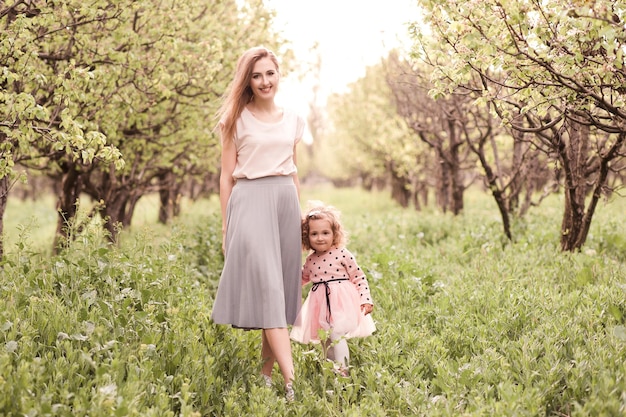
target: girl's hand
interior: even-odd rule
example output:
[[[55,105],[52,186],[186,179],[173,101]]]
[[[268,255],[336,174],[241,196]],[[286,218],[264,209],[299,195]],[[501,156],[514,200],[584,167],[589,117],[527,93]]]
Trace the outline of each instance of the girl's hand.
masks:
[[[362,304],[361,306],[361,310],[365,315],[370,314],[373,310],[373,305],[371,304]]]

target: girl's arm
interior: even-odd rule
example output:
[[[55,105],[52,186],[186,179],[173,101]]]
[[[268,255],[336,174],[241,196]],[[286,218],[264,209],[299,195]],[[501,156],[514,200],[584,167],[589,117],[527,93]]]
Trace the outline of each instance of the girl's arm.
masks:
[[[351,252],[344,248],[342,251],[345,255],[342,262],[349,276],[350,280],[355,286],[360,295],[361,305],[361,309],[365,314],[369,314],[373,309],[373,301],[372,299],[368,281],[364,273],[358,265],[354,257]]]

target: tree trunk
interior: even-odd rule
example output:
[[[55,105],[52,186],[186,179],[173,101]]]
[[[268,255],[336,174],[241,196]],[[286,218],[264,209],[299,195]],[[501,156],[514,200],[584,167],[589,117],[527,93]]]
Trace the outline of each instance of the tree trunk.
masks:
[[[626,139],[626,133],[621,133],[616,141],[610,149],[602,156],[599,167],[597,177],[589,205],[583,217],[581,227],[574,242],[574,248],[578,250],[585,244],[591,224],[594,213],[603,191],[606,187],[608,183],[608,178],[610,170],[609,163],[620,153],[618,153]]]
[[[82,190],[82,178],[80,173],[73,164],[68,164],[62,178],[61,191],[58,196],[57,205],[57,224],[56,233],[53,246],[53,253],[58,254],[60,250],[67,247],[71,234],[72,224],[75,218],[77,211],[77,206],[79,197]]]
[[[109,240],[114,243],[117,242],[117,238],[122,225],[122,219],[125,208],[126,200],[117,195],[115,199],[110,199],[102,209],[102,213],[104,221],[104,226],[108,233]]]
[[[116,175],[115,167],[111,165],[108,172],[98,171],[94,171],[84,178],[84,188],[83,192],[88,195],[94,200],[100,202],[93,210],[94,214],[100,214],[104,222],[103,227],[108,233],[108,239],[112,242],[116,244],[119,232],[123,228],[128,228],[131,224],[135,208],[142,195],[156,191],[156,188],[151,188],[151,184],[154,177],[149,178],[144,178],[142,182],[134,182],[130,179],[122,175]]]
[[[512,130],[513,144],[513,150],[511,172],[512,176],[510,186],[510,190],[507,207],[507,213],[516,213],[520,207],[520,195],[522,191],[524,181],[526,177],[526,170],[524,164],[524,156],[528,147],[527,143],[523,141],[524,137],[524,133],[517,130]],[[529,187],[530,187],[530,184],[525,184]]]
[[[561,250],[566,251],[574,251],[579,250],[587,235],[583,237],[585,213],[585,198],[587,194],[587,180],[585,170],[589,152],[589,128],[568,119],[564,124],[565,131],[558,135],[558,150],[565,177],[565,205],[561,228]],[[566,132],[567,138],[563,137]]]
[[[178,187],[175,186],[175,179],[173,174],[171,171],[159,176],[160,187],[159,192],[160,205],[159,210],[158,219],[159,223],[168,224],[175,215],[177,210],[176,207],[178,196]]]
[[[411,182],[411,191],[410,198],[416,211],[422,211],[422,201],[419,199],[423,197],[423,189],[425,186],[425,184],[421,182],[415,177]]]
[[[415,197],[416,203],[415,205],[416,209],[423,207],[421,206],[427,207],[429,198],[429,190],[426,182],[420,181],[416,189]],[[421,205],[420,203],[421,200]]]
[[[104,227],[108,231],[110,241],[116,244],[119,233],[122,229],[130,227],[135,207],[141,196],[139,194],[117,189],[114,193],[111,193],[110,198],[102,210],[103,217],[105,221]]]
[[[387,169],[389,173],[391,181],[391,195],[392,199],[398,203],[401,207],[406,208],[408,207],[410,198],[409,182],[407,178],[398,174],[394,166],[393,162],[390,162]]]
[[[0,261],[4,260],[4,216],[6,209],[8,199],[9,185],[9,179],[8,175],[3,176],[5,177],[0,178]]]
[[[497,177],[494,172],[491,166],[487,160],[484,151],[482,144],[478,147],[470,146],[477,156],[483,168],[489,188],[495,200],[503,222],[503,230],[506,236],[510,240],[512,240],[509,212],[507,206],[507,200],[500,186],[497,181]]]
[[[458,215],[463,211],[464,205],[463,197],[465,188],[463,180],[458,151],[461,142],[457,142],[450,148],[449,163],[450,178],[451,178],[450,190],[452,207],[451,207],[453,215]]]
[[[435,166],[435,196],[437,204],[445,214],[450,207],[450,195],[449,191],[451,182],[449,166],[447,165],[441,149],[435,147],[436,159],[439,163]]]

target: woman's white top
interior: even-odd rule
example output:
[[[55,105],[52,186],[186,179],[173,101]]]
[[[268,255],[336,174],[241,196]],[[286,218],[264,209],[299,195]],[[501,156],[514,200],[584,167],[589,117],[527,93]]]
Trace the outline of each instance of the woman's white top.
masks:
[[[237,121],[235,140],[237,155],[237,160],[233,175],[234,179],[241,178],[253,179],[270,176],[295,174],[297,170],[293,158],[295,144],[301,140],[304,132],[305,122],[303,118],[294,112],[285,109],[281,120],[274,123],[261,122],[245,107]]]

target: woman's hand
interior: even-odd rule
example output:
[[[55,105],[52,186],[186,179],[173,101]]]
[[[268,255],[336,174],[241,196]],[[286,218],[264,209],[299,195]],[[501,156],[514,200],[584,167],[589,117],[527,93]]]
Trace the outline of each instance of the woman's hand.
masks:
[[[373,305],[371,304],[362,304],[361,306],[361,310],[365,315],[370,314],[373,310]]]

